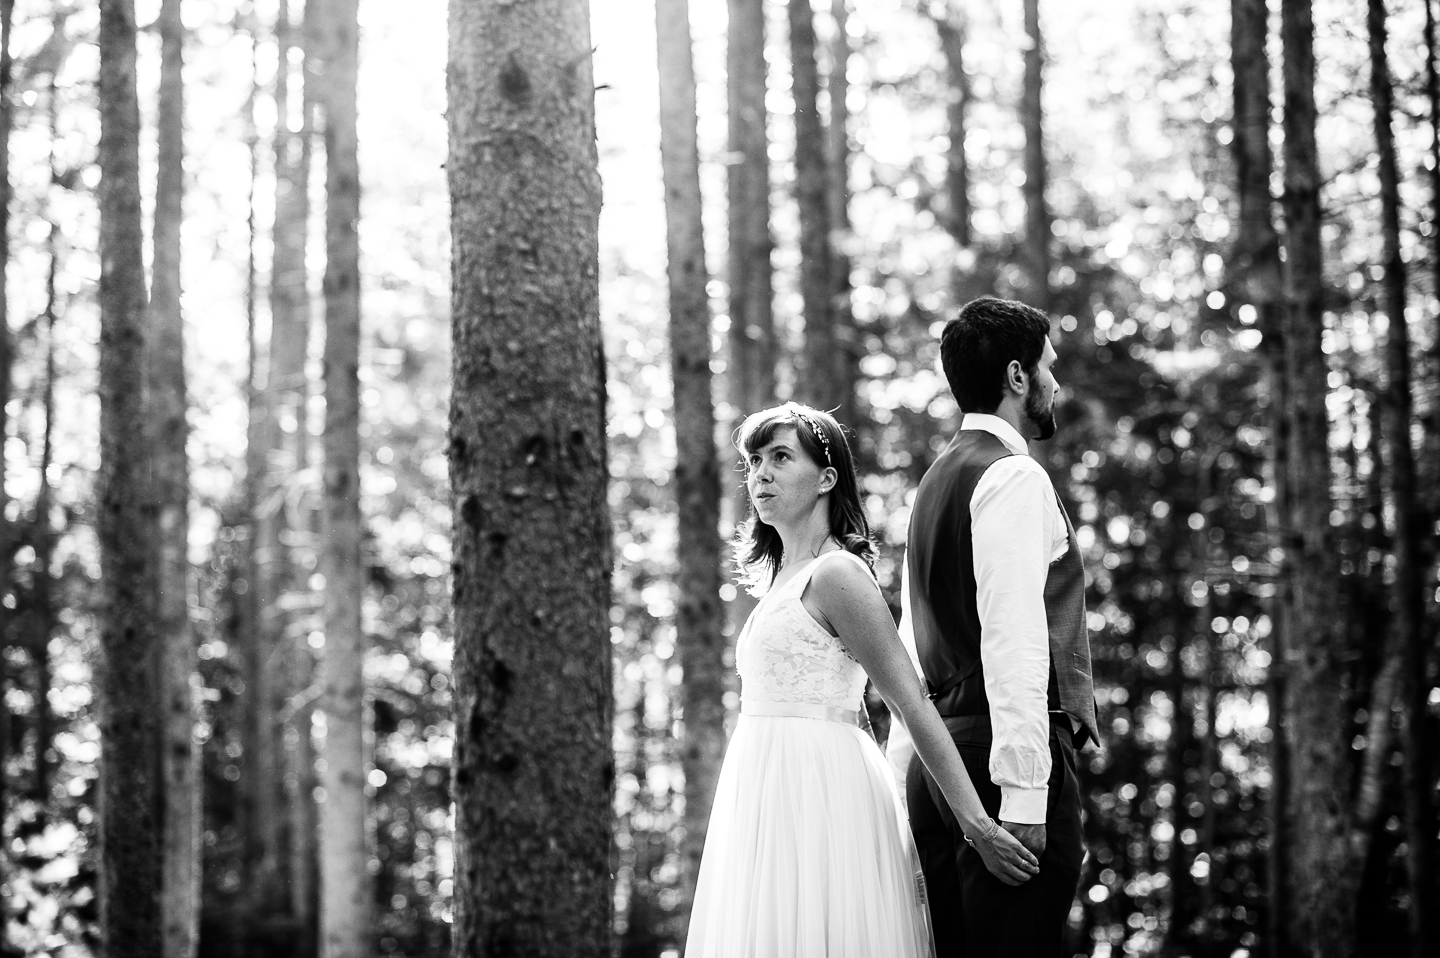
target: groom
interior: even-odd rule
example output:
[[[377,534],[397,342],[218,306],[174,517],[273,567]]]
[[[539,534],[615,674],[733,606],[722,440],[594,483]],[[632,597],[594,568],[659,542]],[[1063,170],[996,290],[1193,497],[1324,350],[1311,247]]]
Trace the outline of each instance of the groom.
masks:
[[[1084,574],[1073,530],[1043,467],[1028,456],[1026,439],[1048,440],[1055,432],[1055,355],[1046,314],[1020,303],[985,296],[968,303],[944,328],[940,344],[943,369],[964,416],[960,430],[924,476],[913,508],[906,559],[904,614],[926,684],[989,814],[1040,858],[1040,874],[1019,886],[1006,885],[988,872],[918,757],[911,760],[905,784],[911,822],[926,878],[938,958],[1059,958],[1084,855],[1076,750],[1097,736],[1084,598]]]

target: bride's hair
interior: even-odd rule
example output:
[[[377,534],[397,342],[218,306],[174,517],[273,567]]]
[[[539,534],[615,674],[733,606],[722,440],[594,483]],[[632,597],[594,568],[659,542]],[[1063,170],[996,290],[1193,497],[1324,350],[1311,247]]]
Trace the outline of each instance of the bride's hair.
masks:
[[[742,468],[748,469],[748,457],[771,442],[777,429],[788,426],[795,427],[801,449],[820,468],[833,467],[837,477],[834,486],[825,494],[829,496],[828,515],[830,534],[848,551],[858,556],[873,568],[875,551],[859,496],[857,476],[853,457],[842,427],[830,414],[798,403],[787,403],[751,414],[735,432],[734,444],[742,458]],[[781,564],[783,547],[778,530],[760,520],[751,503],[747,520],[739,525],[735,543],[735,553],[742,584],[754,588],[772,581]]]

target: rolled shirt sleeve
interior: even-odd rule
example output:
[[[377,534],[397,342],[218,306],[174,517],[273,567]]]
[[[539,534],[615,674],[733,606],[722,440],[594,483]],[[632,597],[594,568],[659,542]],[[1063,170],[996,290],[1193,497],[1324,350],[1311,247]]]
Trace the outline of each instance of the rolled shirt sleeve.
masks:
[[[981,627],[981,659],[993,733],[989,765],[992,781],[1001,788],[1000,820],[1019,824],[1045,823],[1051,762],[1048,707],[1049,640],[1043,593],[1054,546],[1050,512],[1055,493],[1041,465],[1028,457],[1016,455],[997,461],[987,470],[971,496],[971,522],[977,606]]]

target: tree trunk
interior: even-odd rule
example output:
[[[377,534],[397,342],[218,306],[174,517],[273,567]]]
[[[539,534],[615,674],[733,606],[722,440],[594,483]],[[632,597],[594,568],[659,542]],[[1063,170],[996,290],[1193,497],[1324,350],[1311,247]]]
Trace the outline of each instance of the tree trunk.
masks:
[[[774,396],[777,347],[773,318],[770,213],[770,173],[768,153],[766,95],[765,20],[763,0],[730,0],[727,55],[728,135],[730,155],[728,175],[728,271],[730,328],[729,401],[734,410],[736,427],[742,417],[767,405]]]
[[[1039,0],[1024,0],[1024,21],[1027,40],[1024,61],[1024,79],[1021,104],[1022,122],[1025,137],[1024,164],[1025,231],[1022,254],[1025,278],[1024,299],[1036,308],[1049,311],[1052,295],[1049,287],[1051,223],[1045,197],[1047,174],[1043,133],[1043,76],[1044,52],[1039,13]]]
[[[1286,507],[1286,452],[1288,444],[1283,297],[1278,235],[1274,225],[1274,205],[1269,186],[1274,162],[1269,139],[1271,120],[1269,60],[1266,51],[1269,26],[1266,0],[1231,0],[1231,60],[1233,79],[1233,157],[1237,173],[1238,231],[1229,266],[1236,297],[1256,309],[1256,326],[1261,332],[1269,439],[1266,461],[1274,496],[1267,510],[1268,539],[1272,548],[1280,545]],[[1285,573],[1275,577],[1279,594],[1266,605],[1272,626],[1267,649],[1271,657],[1266,686],[1271,736],[1268,752],[1270,769],[1269,812],[1267,943],[1274,958],[1287,954],[1288,890],[1288,832],[1287,815],[1289,762],[1284,733],[1285,615]]]
[[[11,101],[13,66],[10,43],[15,0],[0,0],[0,447],[8,436],[8,416],[6,409],[11,393],[12,341],[9,327],[7,270],[9,259],[9,206],[12,192],[9,174],[10,137],[13,124]],[[4,771],[8,766],[12,724],[7,695],[10,610],[0,603],[0,810],[9,808],[8,781]],[[9,499],[5,491],[6,467],[0,456],[0,595],[9,590],[12,579],[13,553],[13,532],[5,511]],[[4,814],[0,811],[0,884],[9,880],[9,844],[5,829]],[[0,929],[8,929],[9,901],[0,901]]]
[[[671,361],[674,386],[676,445],[676,493],[679,511],[677,646],[683,671],[681,761],[685,785],[682,896],[675,912],[688,917],[725,743],[723,610],[720,605],[719,461],[714,443],[715,424],[710,366],[710,323],[696,126],[696,95],[687,0],[657,0],[656,11],[660,87],[661,143],[666,202]]]
[[[140,122],[136,85],[136,38],[133,0],[101,0],[99,96],[101,125],[99,150],[100,346],[101,462],[96,499],[102,585],[100,627],[99,709],[102,752],[99,804],[99,911],[105,953],[112,958],[150,958],[161,951],[160,738],[161,697],[158,682],[159,635],[155,627],[154,519],[148,480],[151,461],[145,404],[144,357],[146,302],[138,153]]]
[[[1435,15],[1430,0],[1423,0],[1425,11],[1424,39],[1426,64],[1426,93],[1431,131],[1431,162],[1429,179],[1431,203],[1431,237],[1434,248],[1431,255],[1432,291],[1440,299],[1440,70],[1437,66]],[[1440,473],[1436,473],[1433,464],[1440,463],[1440,385],[1436,386],[1436,395],[1431,398],[1425,432],[1424,461],[1432,464],[1430,475],[1422,476],[1429,491],[1424,504],[1432,521],[1440,516]],[[1430,366],[1436,382],[1440,384],[1440,315],[1436,316],[1431,335]]]
[[[598,317],[598,181],[588,9],[583,0],[534,0],[526,5],[489,0],[452,0],[449,72],[450,189],[452,202],[453,374],[449,456],[454,505],[455,911],[453,938],[455,955],[515,953],[536,956],[606,955],[611,947],[610,865],[612,680],[609,630],[610,523],[606,500],[604,360]]]
[[[727,271],[730,325],[727,371],[730,429],[737,429],[744,417],[771,404],[775,397],[777,347],[773,310],[772,235],[770,229],[770,173],[767,135],[765,33],[766,20],[763,0],[729,0],[727,47],[727,81],[729,164],[727,183],[728,209]],[[732,525],[737,527],[746,518],[750,501],[731,467],[736,459],[729,449],[722,457],[722,486],[729,485]],[[729,603],[727,634],[733,642],[756,603],[748,592],[740,589]]]
[[[1293,829],[1292,916],[1289,936],[1301,953],[1318,957],[1347,955],[1353,945],[1355,877],[1348,839],[1349,799],[1348,718],[1336,704],[1344,700],[1343,674],[1348,651],[1348,623],[1336,595],[1337,555],[1331,524],[1331,467],[1328,448],[1327,367],[1321,339],[1324,326],[1320,188],[1315,132],[1313,25],[1309,0],[1282,0],[1285,99],[1286,329],[1287,417],[1289,421],[1287,555],[1287,717],[1291,766],[1290,825]]]
[[[815,406],[828,409],[837,404],[838,390],[831,374],[838,345],[830,314],[830,227],[827,204],[826,133],[818,108],[819,78],[816,56],[817,43],[810,0],[788,0],[795,147],[794,152],[795,196],[799,213],[800,285],[803,301],[804,343],[797,396]]]
[[[163,858],[162,881],[163,957],[191,958],[198,943],[200,875],[200,823],[199,756],[194,741],[194,713],[191,677],[197,667],[196,650],[189,622],[187,408],[181,304],[181,238],[183,182],[183,96],[182,75],[184,32],[179,0],[163,0],[159,17],[162,52],[158,113],[158,172],[153,229],[153,282],[146,359],[154,456],[153,490],[158,516],[156,548],[157,607],[155,624],[162,652],[161,691],[163,696],[162,745]]]
[[[1174,710],[1167,759],[1167,774],[1173,786],[1171,820],[1174,832],[1170,847],[1170,858],[1166,865],[1170,882],[1171,909],[1165,953],[1169,955],[1188,955],[1193,953],[1194,941],[1192,932],[1194,883],[1190,869],[1190,859],[1181,836],[1189,821],[1186,772],[1192,765],[1186,753],[1195,747],[1194,719],[1186,704],[1188,682],[1184,668],[1184,651],[1192,636],[1201,629],[1208,630],[1208,602],[1193,611],[1186,610],[1185,591],[1177,590],[1172,599],[1174,646],[1170,660],[1171,669],[1169,694]],[[1207,563],[1205,554],[1206,542],[1202,533],[1191,535],[1192,566],[1204,567]],[[1203,497],[1197,496],[1197,508],[1204,510]],[[1190,700],[1198,699],[1198,691],[1191,689]]]
[[[1424,590],[1422,564],[1423,517],[1417,503],[1415,465],[1410,436],[1413,412],[1406,300],[1405,264],[1401,256],[1399,178],[1392,127],[1393,95],[1386,54],[1386,12],[1383,0],[1369,0],[1367,20],[1370,46],[1371,86],[1381,193],[1384,310],[1388,318],[1385,357],[1387,386],[1383,404],[1390,491],[1396,515],[1392,551],[1394,566],[1391,600],[1395,637],[1405,656],[1404,702],[1405,706],[1403,787],[1406,822],[1407,863],[1411,894],[1409,911],[1412,954],[1417,958],[1433,954],[1437,946],[1434,868],[1435,818],[1432,803],[1431,743],[1427,734],[1428,640],[1424,628]]]
[[[850,152],[847,70],[852,52],[848,32],[848,0],[832,0],[832,14],[836,32],[830,46],[830,70],[827,81],[829,100],[829,121],[826,127],[827,214],[830,233],[828,246],[830,275],[828,301],[835,346],[830,365],[830,375],[835,383],[835,416],[853,432],[858,422],[856,390],[859,375],[860,346],[854,324],[851,296],[851,262],[845,246],[852,229],[849,214],[850,184]]]
[[[36,666],[35,727],[35,776],[33,793],[37,806],[37,820],[42,824],[48,819],[51,785],[50,745],[53,735],[53,717],[48,695],[52,682],[49,645],[55,626],[55,615],[51,566],[55,538],[50,522],[52,495],[49,470],[53,462],[56,365],[55,328],[59,258],[56,240],[59,228],[50,221],[46,244],[49,265],[46,281],[46,303],[43,315],[46,353],[43,401],[44,430],[32,536],[36,555],[33,579],[33,601],[36,626],[32,654]],[[54,79],[52,75],[48,109],[51,146],[48,170],[54,172],[54,147],[57,115]]]
[[[963,8],[952,0],[942,15],[933,17],[946,63],[947,93],[947,122],[948,138],[946,188],[947,212],[945,226],[959,246],[968,247],[973,243],[969,189],[969,169],[965,151],[966,117],[970,96],[970,84],[964,69],[963,51],[966,39],[966,20]]]
[[[362,522],[360,510],[360,405],[359,401],[360,285],[358,227],[360,207],[356,105],[358,62],[358,0],[325,0],[326,41],[322,103],[324,114],[326,167],[325,378],[323,571],[325,576],[324,710],[326,715],[325,769],[322,778],[325,796],[321,811],[321,954],[327,958],[360,958],[371,951],[372,909],[367,867],[364,723]]]

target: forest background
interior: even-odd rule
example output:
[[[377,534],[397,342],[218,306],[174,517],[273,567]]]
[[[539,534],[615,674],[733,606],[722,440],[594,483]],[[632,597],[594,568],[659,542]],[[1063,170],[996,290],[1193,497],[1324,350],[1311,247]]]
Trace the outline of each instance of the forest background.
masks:
[[[1424,900],[1433,900],[1433,809],[1435,776],[1417,743],[1433,742],[1440,700],[1433,678],[1440,456],[1434,42],[1425,0],[1390,4],[1394,190],[1378,146],[1368,5],[1313,3],[1324,275],[1312,284],[1321,308],[1323,520],[1335,602],[1321,683],[1284,689],[1283,626],[1286,541],[1284,389],[1274,243],[1257,245],[1238,152],[1237,77],[1268,77],[1264,222],[1277,225],[1297,167],[1286,151],[1280,6],[1239,2],[1076,0],[1041,7],[1016,1],[837,0],[813,6],[812,72],[796,71],[796,4],[731,2],[764,21],[763,139],[772,277],[760,358],[738,361],[728,196],[745,156],[730,125],[735,36],[724,3],[690,8],[708,297],[709,370],[725,535],[738,510],[730,430],[752,406],[794,396],[838,405],[854,436],[883,588],[896,608],[910,494],[958,420],[938,367],[935,333],[954,305],[985,291],[1040,302],[1057,318],[1062,435],[1038,451],[1074,517],[1090,575],[1090,624],[1106,749],[1087,756],[1087,867],[1070,925],[1076,955],[1425,954]],[[185,47],[183,290],[190,498],[188,538],[202,867],[181,910],[199,917],[165,954],[308,955],[317,949],[321,864],[316,824],[339,731],[315,668],[336,646],[326,627],[322,460],[327,170],[303,67],[329,35],[294,3],[180,3]],[[100,21],[95,4],[16,0],[6,14],[8,392],[4,449],[3,848],[3,949],[19,955],[89,955],[100,949],[97,659],[104,613],[95,479],[100,465]],[[363,520],[363,683],[346,729],[363,738],[365,848],[355,877],[368,953],[445,954],[453,918],[451,523],[446,424],[451,386],[445,3],[359,4],[360,509]],[[599,256],[613,552],[613,952],[631,957],[679,954],[698,830],[686,794],[686,670],[681,668],[676,425],[654,8],[633,0],[592,0],[596,129],[603,194]],[[156,208],[162,4],[139,2],[140,187],[148,223]],[[1319,751],[1334,820],[1318,839],[1288,805],[1278,702],[1297,703],[1286,734]],[[1418,501],[1397,500],[1392,345],[1398,315],[1409,329],[1406,437],[1416,454]],[[1343,939],[1310,947],[1326,907],[1313,862],[1348,865],[1337,889],[1352,909]],[[819,258],[844,265],[815,276],[815,186],[830,215]],[[733,674],[718,674],[720,705],[732,716],[739,699]],[[745,603],[725,573],[726,637]],[[1027,74],[1027,50],[1044,50],[1044,73]],[[1406,584],[1421,616],[1405,633]],[[304,348],[273,348],[282,327]],[[827,378],[852,387],[823,398]]]

